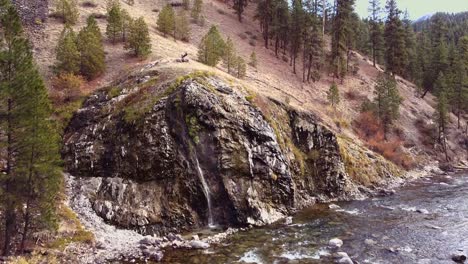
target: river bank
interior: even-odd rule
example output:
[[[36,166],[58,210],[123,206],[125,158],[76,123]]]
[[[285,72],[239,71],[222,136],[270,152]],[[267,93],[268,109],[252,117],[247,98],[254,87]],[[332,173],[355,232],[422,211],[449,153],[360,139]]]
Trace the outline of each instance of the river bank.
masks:
[[[163,251],[169,251],[172,249],[184,249],[189,251],[200,252],[196,250],[210,250],[240,231],[246,231],[246,228],[238,229],[231,228],[224,230],[222,228],[202,230],[189,235],[171,234],[165,237],[151,236],[144,236],[135,231],[131,230],[120,229],[106,223],[101,217],[97,216],[92,207],[89,198],[99,189],[101,182],[101,178],[77,178],[70,175],[66,175],[66,183],[69,200],[69,205],[77,214],[83,225],[95,235],[96,239],[95,245],[85,249],[83,245],[71,245],[68,251],[73,252],[77,252],[80,254],[82,263],[103,263],[107,260],[111,259],[125,262],[134,259],[158,261],[165,261]],[[384,196],[396,193],[393,189],[399,186],[409,184],[428,175],[440,175],[444,173],[435,166],[426,166],[423,170],[409,172],[405,178],[397,181],[389,182],[385,188],[378,188],[374,190],[365,190],[362,197],[375,196]],[[301,215],[300,211],[297,215]],[[291,221],[288,217],[287,221]]]

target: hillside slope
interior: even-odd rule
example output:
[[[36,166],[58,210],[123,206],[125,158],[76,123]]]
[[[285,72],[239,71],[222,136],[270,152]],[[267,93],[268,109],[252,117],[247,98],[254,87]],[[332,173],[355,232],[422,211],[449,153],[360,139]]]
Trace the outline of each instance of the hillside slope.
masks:
[[[217,1],[205,1],[203,8],[207,23],[202,27],[191,23],[191,38],[189,44],[161,36],[156,29],[157,11],[169,2],[165,1],[137,0],[132,7],[122,1],[122,6],[134,17],[143,16],[149,25],[153,49],[153,53],[147,61],[139,61],[128,56],[121,44],[112,45],[106,41],[105,47],[107,55],[107,71],[103,76],[89,83],[83,88],[87,93],[107,85],[123,73],[152,61],[158,61],[159,67],[173,69],[177,72],[187,72],[195,70],[206,70],[215,72],[222,76],[228,76],[221,64],[215,70],[195,61],[198,43],[211,25],[218,25],[223,35],[232,38],[240,55],[247,58],[253,50],[257,53],[258,69],[249,68],[245,79],[238,81],[254,93],[285,102],[299,109],[312,111],[332,130],[361,144],[353,125],[360,113],[360,106],[365,99],[373,98],[373,89],[379,70],[373,67],[368,59],[355,52],[352,60],[359,66],[359,72],[353,76],[349,75],[339,87],[342,100],[336,112],[328,106],[326,92],[334,79],[323,72],[320,82],[313,83],[302,83],[301,66],[298,62],[298,75],[293,74],[290,65],[281,58],[276,58],[272,49],[263,48],[258,22],[253,20],[255,4],[251,2],[246,10],[243,23],[239,23],[230,5]],[[436,155],[439,151],[424,138],[432,121],[434,101],[432,96],[426,96],[423,100],[415,94],[415,85],[398,77],[398,87],[404,99],[400,112],[402,117],[396,124],[399,136],[404,142],[405,151],[412,154],[416,162],[422,164],[436,157],[442,159]],[[59,21],[50,18],[31,32],[36,59],[46,79],[50,80],[52,76],[50,68],[54,63],[56,43],[63,26]],[[464,139],[463,131],[456,129],[455,124],[450,124],[449,146],[450,154],[455,161],[466,159],[466,152],[461,148],[461,143]],[[80,22],[75,27],[76,31],[84,25],[86,17],[92,14],[105,14],[105,3],[100,0],[95,8],[87,8],[80,5]],[[186,51],[192,60],[188,63],[176,63],[175,59]],[[98,19],[99,25],[104,33],[106,24],[105,19]],[[50,13],[54,7],[49,6]]]

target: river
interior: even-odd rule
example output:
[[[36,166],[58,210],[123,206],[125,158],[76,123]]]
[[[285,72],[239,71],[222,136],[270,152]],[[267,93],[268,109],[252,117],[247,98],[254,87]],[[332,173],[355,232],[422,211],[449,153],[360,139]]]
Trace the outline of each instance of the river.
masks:
[[[355,263],[438,263],[454,263],[450,257],[453,252],[468,252],[468,175],[438,176],[423,178],[401,187],[394,195],[363,200],[331,204],[320,204],[296,214],[290,225],[278,224],[237,233],[223,243],[204,250],[165,250],[163,263],[296,263],[332,263],[331,257],[328,256],[331,251],[327,246],[329,240],[336,237],[343,240],[344,244],[340,250],[348,253]]]

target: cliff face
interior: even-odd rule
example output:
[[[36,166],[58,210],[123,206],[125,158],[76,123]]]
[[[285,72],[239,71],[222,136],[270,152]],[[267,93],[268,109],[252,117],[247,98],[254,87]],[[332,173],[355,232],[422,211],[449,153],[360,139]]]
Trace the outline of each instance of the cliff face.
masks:
[[[101,177],[102,181],[95,195],[90,198],[97,214],[115,225],[139,230],[144,233],[161,233],[191,229],[211,224],[236,225],[271,223],[319,199],[346,197],[355,193],[354,186],[348,178],[335,134],[319,123],[313,115],[297,111],[278,102],[268,101],[274,108],[283,113],[284,119],[273,120],[264,114],[240,92],[215,77],[204,74],[188,76],[172,83],[161,84],[159,73],[152,72],[153,76],[134,76],[116,86],[101,90],[89,97],[70,123],[64,137],[63,155],[68,171],[76,177]]]

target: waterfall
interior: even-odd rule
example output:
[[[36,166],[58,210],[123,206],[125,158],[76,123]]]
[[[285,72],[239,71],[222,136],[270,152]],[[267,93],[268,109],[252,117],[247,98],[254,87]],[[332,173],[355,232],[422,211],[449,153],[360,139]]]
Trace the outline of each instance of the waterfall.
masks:
[[[211,194],[206,181],[202,170],[199,163],[197,156],[195,156],[195,160],[198,173],[201,183],[202,183],[203,191],[205,195],[208,207],[208,225],[210,228],[215,226],[213,220],[212,210],[211,199]]]
[[[249,169],[250,175],[253,179],[253,167],[252,152],[247,143],[244,143],[244,146],[247,152],[247,157],[249,165]]]

